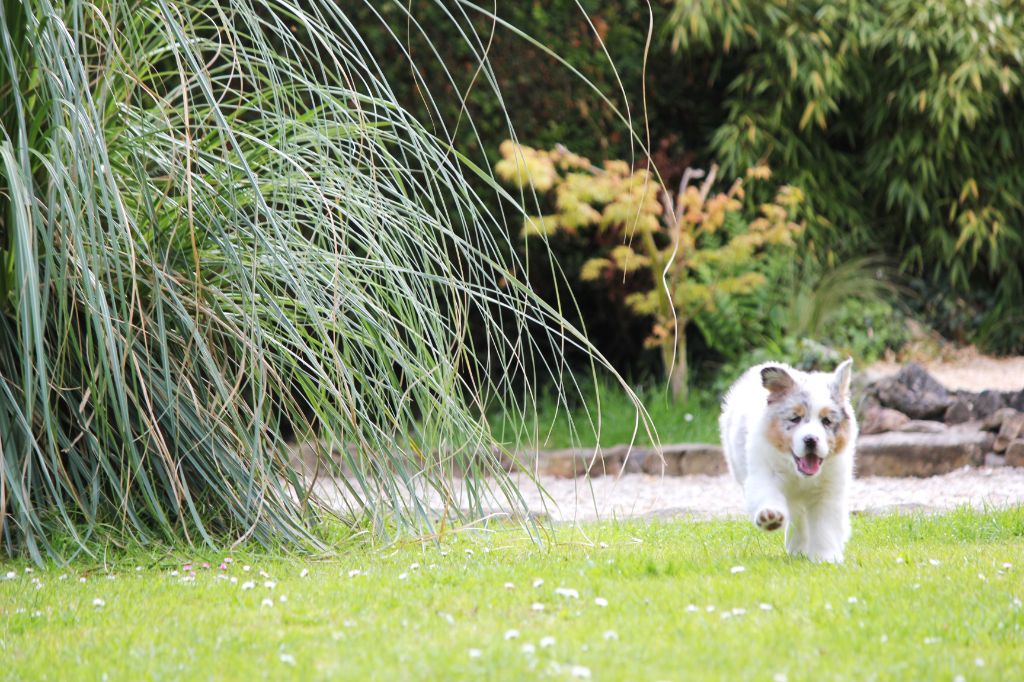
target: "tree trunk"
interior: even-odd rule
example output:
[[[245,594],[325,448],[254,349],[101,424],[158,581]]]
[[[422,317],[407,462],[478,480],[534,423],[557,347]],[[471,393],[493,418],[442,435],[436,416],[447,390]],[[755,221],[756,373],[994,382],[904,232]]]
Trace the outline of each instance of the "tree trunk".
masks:
[[[679,318],[678,322],[677,333],[664,339],[661,349],[662,351],[663,371],[668,384],[673,402],[679,403],[686,400],[688,396],[688,379],[685,329],[688,322]]]

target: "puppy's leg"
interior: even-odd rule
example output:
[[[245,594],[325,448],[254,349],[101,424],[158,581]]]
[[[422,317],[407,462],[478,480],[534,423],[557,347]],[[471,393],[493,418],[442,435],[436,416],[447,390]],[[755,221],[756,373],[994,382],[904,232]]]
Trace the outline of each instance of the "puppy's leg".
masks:
[[[850,527],[849,514],[844,500],[829,499],[820,501],[808,510],[807,526],[808,530],[804,552],[809,559],[816,562],[839,563],[843,562],[845,545],[850,535]]]
[[[772,531],[779,529],[785,522],[789,513],[788,506],[784,497],[772,479],[768,476],[752,471],[744,482],[744,491],[748,514],[756,525],[763,530]]]

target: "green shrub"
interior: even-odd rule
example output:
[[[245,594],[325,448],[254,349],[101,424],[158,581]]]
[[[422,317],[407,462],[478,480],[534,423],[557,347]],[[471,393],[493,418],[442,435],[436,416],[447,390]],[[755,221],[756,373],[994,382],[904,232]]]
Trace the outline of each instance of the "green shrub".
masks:
[[[798,0],[786,3],[739,0],[678,0],[672,17],[674,45],[692,59],[716,58],[713,74],[727,90],[723,117],[710,142],[727,175],[766,159],[783,181],[803,188],[813,209],[829,221],[810,225],[811,235],[827,260],[830,250],[843,257],[866,251],[898,254],[904,268],[937,281],[945,280],[961,291],[976,287],[991,293],[981,337],[998,350],[1024,350],[1024,325],[1020,325],[1024,295],[1024,177],[1019,168],[1024,152],[1024,128],[1020,124],[1024,38],[1017,0],[983,2],[900,0]]]

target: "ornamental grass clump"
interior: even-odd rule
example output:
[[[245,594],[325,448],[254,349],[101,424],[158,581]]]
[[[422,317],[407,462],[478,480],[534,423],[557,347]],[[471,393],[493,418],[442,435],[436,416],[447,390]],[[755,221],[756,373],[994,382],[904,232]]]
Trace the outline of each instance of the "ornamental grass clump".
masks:
[[[60,556],[104,542],[182,541],[213,545],[244,538],[311,546],[323,488],[292,466],[284,436],[315,439],[320,474],[341,473],[332,509],[368,520],[378,529],[435,524],[438,520],[482,513],[485,492],[472,481],[491,474],[513,508],[519,495],[490,453],[496,446],[482,415],[510,394],[510,376],[534,366],[535,351],[549,339],[588,348],[586,340],[528,290],[496,223],[465,179],[461,155],[402,109],[339,1],[297,5],[272,0],[175,2],[13,0],[0,5],[0,543],[6,553]],[[488,347],[474,347],[471,338],[490,339]]]

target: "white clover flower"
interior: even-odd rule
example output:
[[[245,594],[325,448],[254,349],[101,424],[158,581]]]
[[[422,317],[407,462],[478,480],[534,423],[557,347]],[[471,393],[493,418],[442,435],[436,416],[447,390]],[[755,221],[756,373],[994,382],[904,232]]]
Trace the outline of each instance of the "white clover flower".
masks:
[[[602,597],[596,597],[594,601],[595,605],[602,607],[608,607],[608,600]]]
[[[521,633],[516,629],[508,629],[504,634],[504,638],[507,642],[507,640],[517,639]]]
[[[552,636],[546,636],[541,638],[540,643],[541,648],[549,648],[553,646],[557,640]]]
[[[567,598],[578,599],[579,597],[579,593],[577,590],[570,588],[564,588],[560,587],[555,590],[556,594]]]

